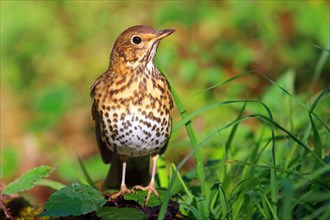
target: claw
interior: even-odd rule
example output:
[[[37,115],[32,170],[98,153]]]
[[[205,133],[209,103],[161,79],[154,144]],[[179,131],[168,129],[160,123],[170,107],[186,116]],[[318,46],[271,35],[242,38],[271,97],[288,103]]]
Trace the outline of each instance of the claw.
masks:
[[[135,190],[133,189],[129,189],[125,186],[127,185],[122,185],[119,192],[111,194],[110,197],[111,195],[111,199],[115,199],[119,197],[120,196],[124,196],[125,193],[135,193]]]
[[[151,193],[155,193],[154,194],[159,200],[160,198],[160,197],[154,185],[154,182],[151,181],[148,186],[143,187],[143,186],[138,185],[133,187],[133,191],[134,189],[138,189],[144,191],[148,190],[148,192],[144,205],[147,205],[149,201],[151,194]]]

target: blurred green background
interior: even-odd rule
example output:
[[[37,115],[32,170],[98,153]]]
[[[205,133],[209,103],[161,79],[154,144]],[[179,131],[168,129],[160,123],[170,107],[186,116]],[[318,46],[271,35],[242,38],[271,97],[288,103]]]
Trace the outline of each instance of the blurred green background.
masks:
[[[270,83],[258,75],[248,75],[240,78],[225,86],[221,86],[203,93],[199,92],[213,85],[241,73],[251,70],[258,70],[275,81],[281,81],[283,86],[293,94],[304,97],[314,95],[330,83],[330,63],[328,59],[318,78],[312,78],[323,49],[329,46],[329,1],[235,1],[203,2],[185,1],[179,2],[169,1],[7,1],[1,0],[1,135],[2,179],[7,182],[27,170],[41,164],[57,167],[57,171],[52,178],[68,183],[79,178],[76,151],[86,162],[95,180],[104,179],[107,168],[103,165],[99,156],[94,135],[94,127],[90,114],[91,103],[88,90],[94,81],[108,66],[110,52],[117,36],[128,27],[138,24],[145,24],[158,29],[173,28],[177,31],[160,43],[157,55],[157,63],[167,70],[170,78],[188,110],[192,111],[211,103],[235,99],[265,99],[271,107],[276,119],[284,125],[289,123],[286,118],[277,116],[286,111],[284,106],[279,102],[281,98],[272,96]],[[215,129],[235,119],[239,106],[227,106],[194,119],[193,124],[201,139]],[[167,163],[178,163],[192,148],[183,128],[174,133],[167,151],[164,156]],[[239,137],[234,142],[238,147],[258,131],[259,125],[257,121],[251,120],[241,125]],[[219,159],[222,155],[222,148],[214,147],[223,144],[226,131],[203,149],[204,156],[209,159]],[[194,165],[191,159],[184,168],[189,171]],[[179,113],[174,111],[174,123],[180,119]],[[244,154],[244,148],[236,154],[237,158]],[[329,107],[320,110],[329,113]],[[292,126],[302,123],[297,120]]]

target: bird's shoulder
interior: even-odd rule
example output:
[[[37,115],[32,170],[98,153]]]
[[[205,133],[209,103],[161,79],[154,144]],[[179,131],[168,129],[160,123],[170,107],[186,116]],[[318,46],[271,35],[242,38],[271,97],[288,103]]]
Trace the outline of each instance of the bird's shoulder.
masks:
[[[106,87],[112,87],[111,83],[112,84],[113,84],[121,78],[120,75],[125,75],[123,74],[119,74],[115,72],[110,72],[112,71],[108,70],[107,71],[98,77],[90,88],[90,96],[93,100],[97,94],[97,91],[107,91]]]

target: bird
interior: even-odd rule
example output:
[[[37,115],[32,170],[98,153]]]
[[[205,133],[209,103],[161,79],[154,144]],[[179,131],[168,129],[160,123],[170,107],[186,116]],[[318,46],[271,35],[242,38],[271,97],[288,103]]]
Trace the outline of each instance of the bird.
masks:
[[[156,163],[159,156],[166,150],[171,133],[172,123],[173,98],[168,80],[154,65],[154,60],[157,48],[162,39],[172,34],[176,30],[172,29],[157,30],[145,25],[136,25],[125,30],[117,38],[112,49],[108,69],[91,85],[90,94],[92,101],[92,118],[95,123],[95,130],[97,143],[103,162],[107,164],[111,163],[109,172],[102,186],[102,190],[120,186],[120,191],[112,194],[110,198],[116,198],[127,193],[134,193],[136,189],[148,191],[145,204],[149,202],[152,192],[158,199],[160,197],[155,187]],[[152,166],[151,179],[149,172],[149,166],[150,156],[152,160]],[[129,189],[126,185],[134,187]]]

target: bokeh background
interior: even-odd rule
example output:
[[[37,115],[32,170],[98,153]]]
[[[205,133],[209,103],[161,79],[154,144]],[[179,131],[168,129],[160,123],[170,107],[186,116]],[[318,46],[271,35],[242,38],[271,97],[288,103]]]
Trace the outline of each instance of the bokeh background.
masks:
[[[1,0],[1,178],[5,183],[10,181],[27,170],[42,164],[58,168],[51,178],[67,183],[78,180],[81,176],[77,162],[77,154],[83,159],[94,179],[98,181],[105,177],[108,168],[101,161],[94,136],[94,128],[90,113],[91,101],[89,97],[89,88],[97,77],[107,69],[111,49],[116,38],[124,29],[137,24],[146,24],[157,29],[174,28],[176,32],[161,42],[157,55],[157,64],[166,69],[179,95],[190,112],[212,103],[235,99],[266,100],[274,112],[280,115],[285,111],[280,99],[269,95],[272,85],[260,75],[252,74],[241,77],[226,85],[202,92],[207,88],[242,73],[252,70],[258,70],[275,81],[281,81],[287,90],[299,97],[311,97],[330,83],[330,63],[328,59],[318,78],[313,77],[323,49],[329,47],[329,1],[207,1],[203,2],[185,1],[23,1],[11,1]],[[195,118],[193,124],[200,139],[237,117],[240,106],[232,106],[224,107]],[[177,163],[192,149],[184,127],[173,133],[167,152],[164,155],[166,163]],[[231,153],[237,158],[244,154],[246,141],[258,131],[260,125],[254,120],[250,120],[240,125],[239,136],[234,140],[234,144],[243,148]],[[227,134],[225,130],[202,150],[206,161],[221,158],[223,149],[216,147],[224,143]],[[40,189],[35,191],[35,198],[40,201],[47,198]],[[188,172],[195,165],[192,158],[183,169]],[[278,117],[279,122],[285,126],[288,122],[285,117]],[[179,113],[174,111],[174,123],[180,119]],[[322,108],[323,113],[329,112],[329,108]]]

